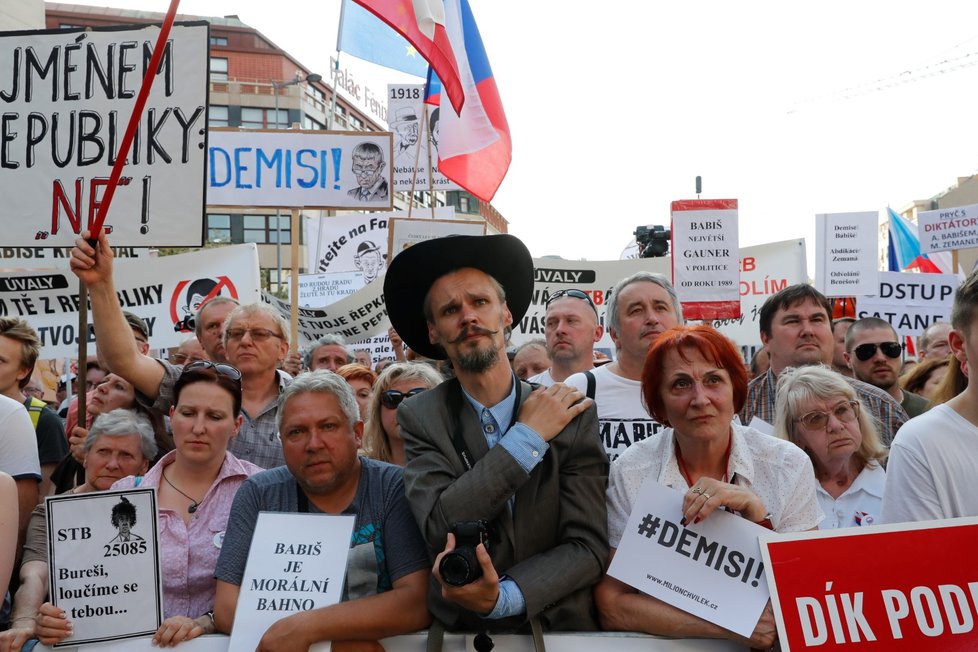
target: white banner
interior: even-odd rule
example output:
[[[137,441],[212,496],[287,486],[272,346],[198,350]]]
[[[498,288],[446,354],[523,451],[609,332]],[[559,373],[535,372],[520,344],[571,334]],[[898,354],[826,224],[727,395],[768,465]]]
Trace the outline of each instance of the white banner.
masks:
[[[260,297],[257,250],[254,243],[202,250],[198,252],[135,261],[119,260],[114,264],[114,278],[121,307],[142,318],[149,328],[149,343],[153,349],[176,346],[193,333],[187,326],[187,317],[192,316],[204,299],[219,295],[236,298],[242,303],[256,302]],[[78,279],[69,271],[35,271],[12,274],[0,274],[0,316],[24,317],[38,332],[42,346],[41,358],[76,357],[78,336]],[[89,353],[98,345],[89,325]]]
[[[0,69],[13,78],[2,90],[4,110],[0,136],[0,189],[6,217],[3,244],[9,246],[71,246],[78,234],[92,223],[105,194],[110,174],[160,31],[157,25],[123,29],[103,28],[37,32],[8,32],[0,36]],[[208,53],[208,25],[203,22],[174,24],[123,172],[104,224],[116,246],[201,246],[203,230]]]
[[[387,246],[389,214],[345,214],[304,220],[304,241],[306,245],[306,269],[318,273],[350,272],[359,271],[364,275],[364,285],[383,276],[387,267]]]
[[[30,269],[62,269],[67,270],[69,267],[71,247],[0,247],[0,271],[14,271]],[[112,250],[115,257],[119,259],[150,258],[152,250],[147,248],[125,247],[112,246]]]
[[[446,219],[423,219],[394,217],[390,223],[388,245],[389,256],[393,257],[405,249],[420,242],[453,235],[485,235],[487,231],[487,224],[482,221],[454,220]]]
[[[954,250],[978,247],[978,203],[973,205],[922,212],[918,214],[918,230],[921,253],[931,253],[948,250]]]
[[[73,632],[64,642],[69,645],[129,638],[154,633],[162,623],[162,594],[157,529],[157,511],[155,488],[61,495],[46,498],[49,551],[49,594],[52,603],[64,611],[73,625]]]
[[[937,321],[950,322],[954,293],[962,281],[954,274],[929,274],[890,272],[879,272],[878,295],[873,297],[858,297],[857,302],[857,317],[874,316],[888,321],[900,336],[920,336],[926,328]]]
[[[701,523],[681,525],[683,493],[658,484],[653,477],[645,481],[635,502],[616,554],[608,570],[608,574],[643,592],[677,608],[746,637],[750,637],[769,598],[758,536],[769,531],[734,514],[717,510]]]
[[[212,129],[209,137],[207,204],[213,206],[292,207],[369,210],[388,210],[392,209],[391,174],[391,134],[383,132],[337,132],[333,131]]]
[[[440,114],[440,107],[426,106],[423,101],[424,84],[388,85],[388,112],[389,126],[393,136],[394,191],[428,190],[432,184],[435,190],[456,190],[460,187],[437,170]],[[432,179],[430,185],[428,172],[429,150],[432,169]]]
[[[305,347],[327,333],[335,333],[341,335],[349,342],[354,342],[385,333],[390,326],[383,294],[383,280],[379,279],[354,294],[346,297],[329,306],[317,308],[298,308],[299,347]],[[286,321],[290,319],[290,304],[263,291],[262,299],[277,309]]]
[[[878,212],[860,212],[856,213],[816,214],[816,288],[828,297],[839,297],[860,295],[865,296],[873,294],[877,288],[879,217]]]
[[[363,272],[355,271],[353,272],[338,272],[323,274],[307,274],[299,275],[298,286],[299,299],[298,305],[305,308],[314,307],[325,307],[344,297],[354,293],[365,286]]]
[[[735,318],[740,316],[738,215],[737,200],[687,200],[672,202],[673,281],[688,317],[700,319],[721,318]]]

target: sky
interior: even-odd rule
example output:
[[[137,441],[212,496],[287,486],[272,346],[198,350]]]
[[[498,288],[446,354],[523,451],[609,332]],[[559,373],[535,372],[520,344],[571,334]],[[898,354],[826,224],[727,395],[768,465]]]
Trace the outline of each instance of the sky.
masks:
[[[897,210],[937,194],[978,171],[978,2],[962,0],[773,2],[685,1],[521,2],[514,0],[470,0],[500,91],[512,133],[514,161],[493,202],[533,254],[600,260],[618,259],[638,225],[668,224],[671,200],[695,198],[694,177],[703,176],[703,198],[738,198],[740,246],[805,237],[812,269],[815,213]],[[330,55],[334,55],[340,0],[300,1],[182,0],[179,13],[209,16],[234,14],[294,56],[311,71],[328,75]],[[340,63],[381,95],[388,84],[416,79],[344,55]],[[76,3],[166,11],[167,0],[75,0]]]

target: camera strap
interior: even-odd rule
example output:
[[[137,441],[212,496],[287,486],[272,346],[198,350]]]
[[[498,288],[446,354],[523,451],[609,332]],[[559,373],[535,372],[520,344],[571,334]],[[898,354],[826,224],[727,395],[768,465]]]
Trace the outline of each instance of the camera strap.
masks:
[[[456,413],[460,417],[456,421],[452,437],[452,443],[464,466],[467,472],[472,469],[476,461],[464,441],[462,430],[462,423],[460,415],[463,404],[461,402],[457,407],[459,408]],[[516,393],[515,397],[515,401],[510,422],[503,434],[513,427],[517,421],[521,402],[521,397],[522,389],[520,381],[514,374],[513,379]],[[460,394],[461,401],[465,401],[464,395]]]

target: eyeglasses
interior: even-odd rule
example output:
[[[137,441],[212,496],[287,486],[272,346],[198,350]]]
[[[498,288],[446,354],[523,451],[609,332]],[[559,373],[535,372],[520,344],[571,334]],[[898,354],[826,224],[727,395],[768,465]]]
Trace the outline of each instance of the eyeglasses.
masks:
[[[419,387],[410,390],[406,393],[395,390],[387,390],[380,394],[380,401],[383,406],[390,409],[396,409],[404,399],[411,397],[426,391],[427,388]]]
[[[352,168],[353,173],[357,176],[368,175],[373,175],[378,171],[378,167],[365,167],[354,165]]]
[[[597,316],[597,310],[590,296],[585,292],[579,289],[562,289],[550,294],[546,302],[546,306],[548,309],[551,303],[565,296],[575,298],[586,301],[595,313]]]
[[[201,360],[192,363],[184,367],[183,373],[185,373],[199,369],[212,369],[218,373],[231,379],[237,381],[241,381],[241,372],[235,367],[231,365],[223,363],[215,363],[205,360]]]
[[[864,362],[869,360],[875,355],[878,347],[882,351],[885,356],[894,359],[900,357],[903,349],[903,345],[897,342],[883,342],[878,345],[874,343],[866,343],[855,347],[854,352],[856,356],[859,360]]]
[[[859,402],[855,400],[849,400],[838,404],[833,408],[831,412],[819,411],[813,411],[805,414],[794,421],[799,422],[808,430],[815,431],[821,430],[826,428],[828,424],[830,414],[834,416],[840,423],[849,423],[853,421],[858,417],[859,411]]]
[[[259,343],[266,341],[272,337],[283,338],[283,336],[271,330],[262,328],[249,329],[245,328],[230,328],[225,331],[226,337],[228,341],[237,341],[243,339],[245,334],[249,334],[252,340]]]

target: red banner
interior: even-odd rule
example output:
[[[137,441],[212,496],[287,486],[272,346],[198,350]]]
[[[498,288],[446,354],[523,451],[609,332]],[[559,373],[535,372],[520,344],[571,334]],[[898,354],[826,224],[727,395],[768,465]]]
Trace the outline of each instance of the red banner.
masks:
[[[978,518],[971,518],[776,536],[761,542],[783,650],[846,650],[899,652],[978,650],[978,555],[973,554],[978,536]]]

